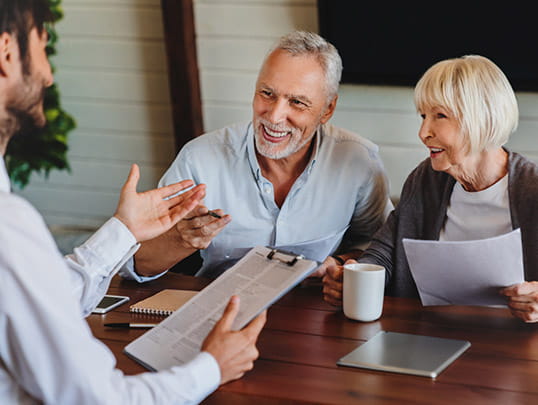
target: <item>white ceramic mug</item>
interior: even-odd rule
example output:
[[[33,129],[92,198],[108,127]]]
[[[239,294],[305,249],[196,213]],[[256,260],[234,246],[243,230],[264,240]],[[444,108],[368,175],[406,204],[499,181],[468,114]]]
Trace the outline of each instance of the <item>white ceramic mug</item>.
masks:
[[[383,304],[385,281],[385,268],[379,265],[360,263],[344,264],[343,277],[343,309],[345,316],[352,319],[366,322],[376,320],[381,316]]]

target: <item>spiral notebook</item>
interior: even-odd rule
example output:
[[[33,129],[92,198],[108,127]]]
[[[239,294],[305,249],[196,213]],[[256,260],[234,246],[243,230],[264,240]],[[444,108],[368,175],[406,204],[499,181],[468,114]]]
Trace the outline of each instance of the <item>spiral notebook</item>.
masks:
[[[163,315],[169,315],[183,305],[191,298],[199,292],[197,291],[173,289],[165,289],[155,294],[130,306],[130,312]]]

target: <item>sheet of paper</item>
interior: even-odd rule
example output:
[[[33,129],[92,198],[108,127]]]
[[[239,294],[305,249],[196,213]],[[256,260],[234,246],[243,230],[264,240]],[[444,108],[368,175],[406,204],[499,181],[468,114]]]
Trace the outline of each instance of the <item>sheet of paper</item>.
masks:
[[[506,305],[506,299],[497,293],[501,288],[524,281],[524,272],[520,228],[509,233],[488,239],[469,241],[429,241],[409,239],[403,239],[404,247],[409,265],[423,305]]]
[[[199,352],[203,341],[215,324],[220,318],[231,296],[235,294],[240,297],[240,310],[231,328],[239,330],[264,309],[268,307],[317,268],[318,262],[299,258],[292,266],[286,263],[296,257],[275,252],[272,258],[267,258],[272,249],[264,247],[255,247],[243,258],[157,326],[135,340],[125,347],[125,352],[151,370],[162,370],[188,362]]]

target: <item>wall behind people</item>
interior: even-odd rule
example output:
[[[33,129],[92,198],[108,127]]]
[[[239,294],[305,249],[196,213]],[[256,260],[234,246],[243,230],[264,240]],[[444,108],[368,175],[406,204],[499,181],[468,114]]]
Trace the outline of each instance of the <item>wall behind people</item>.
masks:
[[[63,107],[77,119],[78,128],[70,134],[68,154],[73,173],[52,172],[48,181],[34,175],[30,186],[21,193],[43,213],[48,224],[98,226],[113,213],[117,201],[119,187],[123,184],[132,162],[139,163],[142,175],[139,190],[153,188],[175,155],[161,12],[159,0],[62,0],[65,18],[56,26],[59,36],[58,55],[51,59],[57,68],[55,78],[59,85]]]
[[[25,194],[43,213],[50,224],[100,224],[114,209],[117,198],[117,188],[122,182],[131,161],[140,162],[142,171],[142,188],[148,188],[155,183],[174,156],[165,58],[159,0],[63,0],[66,16],[57,26],[61,36],[59,54],[54,60],[58,67],[57,80],[61,87],[65,108],[77,116],[79,127],[72,135],[70,157],[74,174],[53,173],[49,182],[35,179]],[[256,76],[266,51],[278,37],[295,29],[318,31],[316,0],[194,0],[195,20],[205,129],[210,130],[251,118],[251,101]],[[360,133],[378,144],[391,182],[391,194],[397,198],[406,175],[427,155],[417,136],[420,121],[413,108],[413,88],[352,85],[343,85],[333,123]],[[511,139],[509,146],[538,162],[538,93],[518,93],[521,117],[519,130]]]

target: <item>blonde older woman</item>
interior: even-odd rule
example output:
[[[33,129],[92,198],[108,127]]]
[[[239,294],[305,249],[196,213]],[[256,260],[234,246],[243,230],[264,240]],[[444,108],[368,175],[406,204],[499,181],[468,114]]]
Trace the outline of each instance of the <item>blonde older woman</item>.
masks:
[[[522,156],[503,147],[518,124],[518,108],[514,93],[505,75],[493,62],[483,56],[469,55],[460,58],[445,60],[434,65],[422,76],[415,89],[415,104],[423,122],[418,135],[430,152],[430,156],[411,173],[403,188],[400,202],[358,262],[381,264],[387,268],[386,295],[418,297],[418,293],[409,269],[402,242],[403,238],[434,240],[473,240],[496,236],[521,227],[526,282],[503,289],[500,293],[505,295],[513,315],[527,322],[538,322],[538,270],[538,166]],[[341,305],[342,289],[342,266],[331,266],[324,278],[324,299],[331,304]]]

